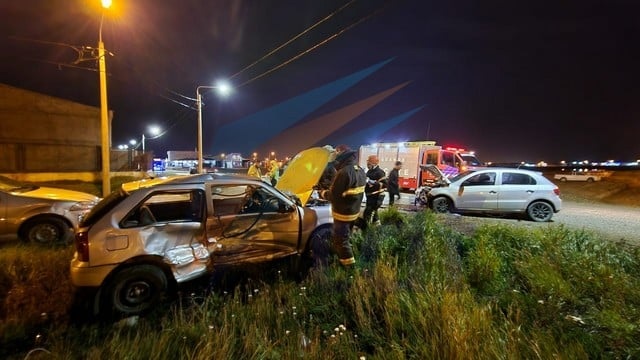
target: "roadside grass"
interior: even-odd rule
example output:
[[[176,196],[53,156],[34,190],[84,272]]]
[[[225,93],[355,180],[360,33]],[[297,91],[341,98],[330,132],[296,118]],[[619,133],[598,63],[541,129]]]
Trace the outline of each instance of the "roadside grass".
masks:
[[[533,230],[501,225],[483,226],[469,237],[441,224],[442,217],[426,212],[409,216],[390,209],[381,213],[382,225],[352,237],[359,264],[350,271],[334,263],[325,269],[314,270],[300,283],[277,271],[249,279],[228,292],[219,290],[188,293],[150,315],[113,324],[73,321],[69,314],[73,304],[73,291],[67,276],[71,248],[41,249],[25,245],[0,251],[1,357],[22,358],[31,348],[42,347],[56,358],[199,359],[298,359],[377,359],[434,358],[455,359],[640,358],[640,249],[603,241],[588,233],[552,226]]]

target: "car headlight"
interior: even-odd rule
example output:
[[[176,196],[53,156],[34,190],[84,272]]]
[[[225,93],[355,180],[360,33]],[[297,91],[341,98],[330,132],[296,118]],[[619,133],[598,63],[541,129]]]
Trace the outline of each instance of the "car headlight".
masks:
[[[95,206],[95,202],[91,201],[81,201],[83,202],[78,202],[74,204],[70,207],[70,211],[87,211],[91,209],[91,208]]]

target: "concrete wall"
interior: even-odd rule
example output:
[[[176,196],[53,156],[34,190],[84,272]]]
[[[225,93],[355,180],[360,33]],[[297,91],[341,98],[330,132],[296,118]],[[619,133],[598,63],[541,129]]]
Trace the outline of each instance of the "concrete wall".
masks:
[[[100,151],[100,113],[98,108],[5,85],[0,83],[0,172],[9,173],[50,172],[67,173],[99,172],[101,168]]]

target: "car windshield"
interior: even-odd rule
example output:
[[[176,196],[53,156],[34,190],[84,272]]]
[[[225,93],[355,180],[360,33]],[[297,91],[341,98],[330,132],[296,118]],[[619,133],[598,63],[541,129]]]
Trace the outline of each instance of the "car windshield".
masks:
[[[85,215],[80,224],[81,227],[91,226],[103,216],[128,197],[128,193],[121,189],[114,191],[99,202]]]
[[[470,170],[468,171],[467,171],[460,173],[457,175],[449,179],[451,183],[458,181],[460,179],[465,176],[474,172],[474,170]]]
[[[462,157],[462,159],[470,166],[480,166],[482,165],[480,161],[475,155],[465,154],[460,156]]]
[[[0,190],[11,192],[24,192],[33,190],[38,189],[38,186],[31,184],[18,181],[2,176],[0,176]]]

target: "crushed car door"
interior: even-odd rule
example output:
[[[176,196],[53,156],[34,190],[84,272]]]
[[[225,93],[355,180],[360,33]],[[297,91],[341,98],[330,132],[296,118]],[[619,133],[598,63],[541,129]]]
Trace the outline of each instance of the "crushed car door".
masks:
[[[206,233],[210,251],[213,257],[214,266],[217,265],[259,262],[294,254],[298,251],[300,219],[297,207],[288,199],[268,185],[246,184],[237,184],[219,185],[210,185],[211,201],[211,213],[207,218]]]
[[[114,230],[108,234],[105,242],[110,251],[114,251],[127,248],[126,243],[138,248],[136,253],[161,256],[165,262],[171,266],[176,282],[182,282],[196,277],[206,272],[209,259],[209,254],[204,244],[203,220],[204,216],[205,195],[202,190],[194,189],[164,190],[153,192],[127,214],[121,222],[118,230]],[[129,241],[137,238],[137,241]]]

